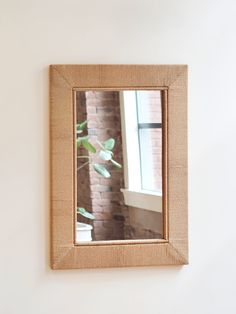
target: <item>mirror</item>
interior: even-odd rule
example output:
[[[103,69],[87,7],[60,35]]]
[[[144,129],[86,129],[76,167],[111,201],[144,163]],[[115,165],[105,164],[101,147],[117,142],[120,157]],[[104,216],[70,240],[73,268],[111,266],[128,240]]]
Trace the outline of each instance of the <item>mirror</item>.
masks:
[[[51,268],[56,269],[63,269],[168,265],[180,265],[188,263],[188,254],[187,143],[187,65],[67,65],[50,65],[50,194]]]
[[[150,239],[163,239],[163,186],[162,181],[163,171],[162,158],[163,154],[162,143],[163,136],[162,127],[162,90],[146,90],[139,89],[135,90],[81,90],[75,91],[76,107],[76,144],[77,156],[76,160],[77,187],[76,192],[77,196],[76,219],[76,243],[81,244],[93,241],[135,240]]]

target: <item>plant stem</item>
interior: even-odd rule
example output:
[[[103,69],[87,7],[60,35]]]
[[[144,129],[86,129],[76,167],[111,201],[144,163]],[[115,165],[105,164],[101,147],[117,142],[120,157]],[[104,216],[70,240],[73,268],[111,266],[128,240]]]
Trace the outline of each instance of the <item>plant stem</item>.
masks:
[[[88,164],[89,164],[89,161],[85,162],[84,164],[77,168],[77,172],[78,171]]]
[[[77,158],[82,158],[80,159],[84,158],[88,158],[88,159],[92,157],[89,156],[77,156]]]

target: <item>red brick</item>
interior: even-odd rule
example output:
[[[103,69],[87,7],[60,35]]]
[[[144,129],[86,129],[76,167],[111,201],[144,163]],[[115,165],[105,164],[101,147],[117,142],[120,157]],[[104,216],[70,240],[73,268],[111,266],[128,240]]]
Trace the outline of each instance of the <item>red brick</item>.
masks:
[[[97,221],[98,220],[112,220],[113,216],[111,212],[103,212],[101,213],[93,213]]]
[[[96,192],[107,192],[111,190],[111,187],[110,186],[98,185],[91,185],[91,191]]]

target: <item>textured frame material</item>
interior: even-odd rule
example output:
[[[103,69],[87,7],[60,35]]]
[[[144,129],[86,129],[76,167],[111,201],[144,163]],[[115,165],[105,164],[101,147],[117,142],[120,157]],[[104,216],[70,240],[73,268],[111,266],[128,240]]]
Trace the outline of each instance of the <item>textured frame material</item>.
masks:
[[[51,154],[51,268],[56,269],[88,268],[109,267],[145,266],[156,265],[179,265],[188,263],[187,198],[187,65],[50,65],[50,132]],[[164,188],[164,239],[160,240],[120,241],[107,241],[85,245],[76,245],[74,239],[75,230],[76,184],[75,159],[75,116],[74,91],[78,89],[103,89],[107,90],[132,89],[161,89],[164,104],[169,110],[163,110],[163,122],[165,126],[163,139],[165,155],[163,184]]]

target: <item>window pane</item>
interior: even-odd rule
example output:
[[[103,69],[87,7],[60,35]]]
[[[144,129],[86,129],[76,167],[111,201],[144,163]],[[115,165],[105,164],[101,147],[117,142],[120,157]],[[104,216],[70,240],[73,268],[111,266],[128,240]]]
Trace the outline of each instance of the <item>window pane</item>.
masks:
[[[139,137],[141,172],[142,189],[151,191],[155,191],[162,192],[162,131],[161,124],[162,120],[161,115],[161,96],[160,91],[137,91],[136,95],[137,97],[137,107],[138,119]]]
[[[138,119],[138,123],[161,123],[161,92],[159,91],[137,91],[136,94],[137,99]]]
[[[158,129],[140,129],[139,132],[140,145],[141,165],[141,173],[142,189],[153,191],[162,191],[162,149],[161,144],[162,140],[162,128]]]

